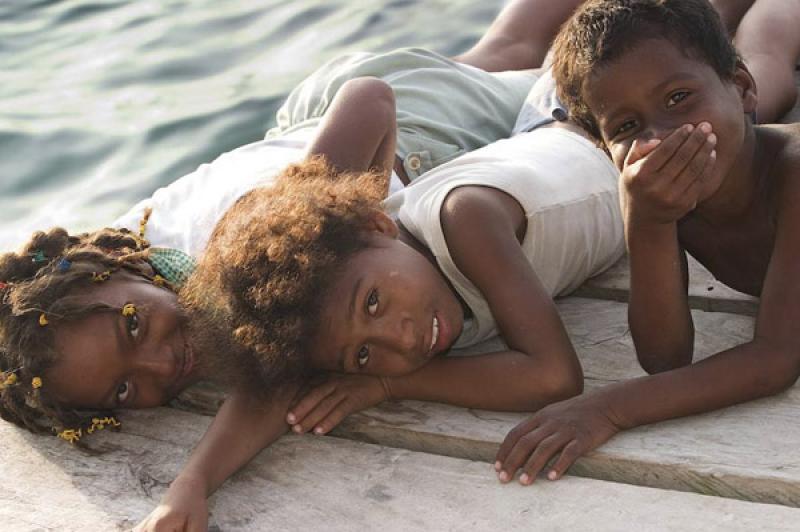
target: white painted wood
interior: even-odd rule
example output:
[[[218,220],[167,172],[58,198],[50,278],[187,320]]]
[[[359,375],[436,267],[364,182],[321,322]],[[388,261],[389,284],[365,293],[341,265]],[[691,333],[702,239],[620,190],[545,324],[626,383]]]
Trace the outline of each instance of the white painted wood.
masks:
[[[476,530],[707,531],[796,530],[800,510],[573,477],[554,483],[542,479],[530,487],[498,484],[488,464],[325,437],[287,436],[271,447],[222,487],[211,502],[211,530],[328,530],[339,531],[364,530]],[[89,457],[57,439],[33,436],[6,423],[0,424],[3,466],[0,470],[0,515],[3,531],[64,530],[121,530],[131,527],[154,507],[188,455],[187,441],[198,439],[211,418],[166,408],[127,414],[121,433],[99,433],[89,441],[105,454]]]

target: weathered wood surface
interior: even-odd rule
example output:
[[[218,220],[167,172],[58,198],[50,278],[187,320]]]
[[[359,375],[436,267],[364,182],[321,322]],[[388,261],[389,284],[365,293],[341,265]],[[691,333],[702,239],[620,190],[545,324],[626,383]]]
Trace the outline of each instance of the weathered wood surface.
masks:
[[[716,280],[712,274],[695,260],[689,256],[689,303],[692,308],[708,311],[734,313],[748,315],[756,315],[758,306],[758,299],[735,290]],[[579,297],[596,298],[627,302],[630,284],[629,265],[627,255],[609,269],[584,283],[573,295]]]
[[[661,488],[696,492],[755,501],[800,506],[800,463],[797,450],[800,439],[800,385],[781,395],[711,413],[640,428],[619,435],[576,465],[571,472],[582,476]],[[488,462],[493,461],[498,446],[507,432],[526,416],[520,414],[489,412],[456,408],[438,404],[406,401],[386,404],[350,417],[334,432],[337,436],[407,449]],[[557,304],[584,367],[587,391],[606,384],[644,375],[636,360],[626,321],[626,305],[615,302],[567,297]],[[695,311],[697,360],[748,340],[752,335],[753,319],[742,315]],[[188,404],[205,411],[213,411],[206,401],[217,399],[213,394],[203,399],[198,392]],[[500,346],[496,341],[481,346],[481,351]]]
[[[800,510],[573,477],[554,483],[543,480],[530,487],[498,484],[488,464],[325,437],[289,435],[265,451],[223,487],[210,503],[212,530],[492,530],[636,531],[640,530],[707,531],[796,530]],[[32,436],[6,423],[0,424],[0,438],[3,444],[0,478],[0,512],[4,531],[65,530],[119,530],[129,528],[152,510],[188,455],[187,441],[199,438],[211,418],[166,408],[127,414],[123,432],[96,434],[91,445],[104,453],[90,457],[56,439]]]

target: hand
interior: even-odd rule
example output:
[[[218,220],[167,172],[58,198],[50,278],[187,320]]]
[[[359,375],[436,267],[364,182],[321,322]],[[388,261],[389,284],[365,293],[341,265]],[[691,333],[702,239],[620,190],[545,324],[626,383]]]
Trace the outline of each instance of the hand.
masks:
[[[621,425],[596,394],[579,396],[547,406],[511,430],[501,445],[496,457],[495,468],[502,483],[513,479],[517,470],[521,468],[522,472],[520,482],[525,485],[531,484],[539,473],[551,459],[559,455],[547,474],[549,480],[555,480],[561,477],[577,458],[603,444],[621,429]]]
[[[389,399],[388,387],[383,383],[380,377],[365,375],[355,375],[330,373],[322,383],[316,385],[309,391],[305,390],[301,392],[302,398],[292,406],[287,414],[287,422],[295,433],[303,433],[313,429],[314,434],[325,434],[331,430],[350,414],[370,407]]]
[[[696,207],[703,182],[711,175],[716,159],[716,138],[709,123],[703,122],[697,127],[687,124],[675,130],[663,140],[653,139],[645,142],[635,141],[625,159],[620,180],[620,195],[625,222],[638,221],[661,224],[675,222]]]
[[[145,519],[134,528],[133,532],[179,531],[184,532],[206,532],[208,523],[208,509],[205,489],[201,482],[191,478],[178,477],[172,483],[157,508],[150,513]]]

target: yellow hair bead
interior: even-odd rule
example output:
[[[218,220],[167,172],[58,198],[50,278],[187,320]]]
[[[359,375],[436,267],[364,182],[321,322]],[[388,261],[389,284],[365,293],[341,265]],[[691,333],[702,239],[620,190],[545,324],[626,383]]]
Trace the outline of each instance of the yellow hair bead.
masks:
[[[152,281],[154,285],[158,286],[159,287],[164,287],[166,284],[166,280],[161,276],[157,274],[157,275],[154,276]]]
[[[71,444],[73,444],[78,441],[79,441],[82,436],[82,432],[81,429],[65,429],[57,434],[58,437],[67,441]]]
[[[39,325],[43,327],[48,325],[49,322],[45,314],[43,312],[40,316],[38,321]]]
[[[109,279],[112,272],[108,271],[103,271],[105,272],[93,272],[92,275],[92,281],[97,282],[103,282]]]
[[[42,387],[42,379],[39,377],[34,377],[32,380],[31,384],[33,389],[38,389]]]
[[[87,429],[87,433],[91,434],[96,430],[102,430],[107,426],[120,427],[121,423],[117,421],[114,417],[105,417],[103,418],[92,418],[92,425]]]
[[[9,373],[2,372],[0,375],[0,391],[4,390],[6,387],[14,385],[17,381],[17,376],[13,372]]]
[[[135,315],[137,311],[135,305],[129,303],[129,304],[124,305],[121,312],[123,316],[127,317]]]

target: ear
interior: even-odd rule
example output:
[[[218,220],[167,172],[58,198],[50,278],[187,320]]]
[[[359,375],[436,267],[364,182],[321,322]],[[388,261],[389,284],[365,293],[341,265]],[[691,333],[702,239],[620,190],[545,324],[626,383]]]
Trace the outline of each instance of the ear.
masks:
[[[738,59],[733,81],[736,86],[743,104],[744,112],[750,114],[756,111],[758,101],[756,84],[752,75],[744,62]]]
[[[368,230],[380,233],[391,238],[397,238],[399,231],[397,223],[388,215],[383,210],[375,209],[369,214]]]

